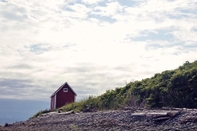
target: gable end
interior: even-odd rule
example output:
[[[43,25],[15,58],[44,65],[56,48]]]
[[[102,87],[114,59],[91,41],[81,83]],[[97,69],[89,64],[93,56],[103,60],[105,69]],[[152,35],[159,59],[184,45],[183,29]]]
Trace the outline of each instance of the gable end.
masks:
[[[66,84],[74,94],[76,97],[76,94],[73,90],[66,81],[65,83],[56,90],[51,96],[51,98],[55,96]]]

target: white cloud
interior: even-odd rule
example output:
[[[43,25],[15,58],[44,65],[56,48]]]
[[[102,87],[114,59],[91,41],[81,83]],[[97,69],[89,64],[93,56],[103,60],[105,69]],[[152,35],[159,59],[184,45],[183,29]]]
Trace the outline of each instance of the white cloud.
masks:
[[[159,1],[154,0],[146,1],[136,1],[136,5],[130,6],[122,5],[116,1],[89,1],[85,0],[81,2],[73,1],[36,1],[24,0],[26,1],[16,0],[6,2],[0,2],[0,40],[4,43],[0,45],[0,58],[2,62],[0,66],[0,79],[5,79],[4,86],[0,80],[0,88],[2,92],[8,90],[12,92],[12,87],[9,83],[12,81],[25,88],[20,88],[16,95],[20,96],[25,99],[46,99],[62,84],[66,81],[71,85],[78,94],[78,99],[82,99],[90,95],[98,95],[104,92],[108,89],[114,89],[115,87],[124,86],[125,82],[142,79],[164,70],[176,68],[187,60],[192,61],[196,59],[197,44],[196,28],[196,5],[195,1],[183,1],[185,0],[169,1],[165,0]],[[0,95],[1,98],[14,98],[14,95],[7,92]]]
[[[105,1],[103,0],[81,0],[83,3],[88,4],[97,4],[99,2]]]

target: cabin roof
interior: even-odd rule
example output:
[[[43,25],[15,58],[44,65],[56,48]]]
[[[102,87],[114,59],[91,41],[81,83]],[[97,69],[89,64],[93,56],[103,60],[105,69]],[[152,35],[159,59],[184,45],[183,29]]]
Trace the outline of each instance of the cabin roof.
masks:
[[[69,85],[66,81],[65,83],[56,90],[51,96],[52,98],[54,96],[66,85],[69,87],[74,94],[75,95],[77,95],[74,91]]]

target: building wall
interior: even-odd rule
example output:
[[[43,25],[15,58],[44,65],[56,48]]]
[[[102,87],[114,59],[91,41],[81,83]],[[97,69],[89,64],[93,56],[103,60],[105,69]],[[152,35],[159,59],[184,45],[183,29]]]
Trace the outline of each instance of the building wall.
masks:
[[[56,95],[56,108],[58,108],[66,104],[74,102],[75,98],[75,96],[71,89],[70,90],[69,86],[65,85]],[[63,91],[64,88],[68,88],[68,91],[66,92]]]
[[[55,97],[54,95],[51,99],[51,103],[50,106],[51,104],[50,109],[53,110],[55,109]]]

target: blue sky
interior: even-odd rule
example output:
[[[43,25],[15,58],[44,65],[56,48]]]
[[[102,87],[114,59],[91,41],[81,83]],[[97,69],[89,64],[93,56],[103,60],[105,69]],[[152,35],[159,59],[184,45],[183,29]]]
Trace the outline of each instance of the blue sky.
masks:
[[[99,95],[110,89],[123,86],[128,82],[153,76],[154,74],[165,70],[174,69],[186,61],[192,62],[197,59],[197,0],[129,0],[125,1],[117,0],[51,0],[44,1],[36,0],[0,0],[0,58],[1,62],[0,67],[0,99],[40,100],[48,102],[51,94],[66,81],[70,84],[78,95],[76,100],[80,100],[92,95]]]
[[[46,102],[41,101],[27,100],[20,100],[4,99],[0,99],[0,105],[1,103],[0,112],[0,125],[4,125],[6,123],[13,123],[19,121],[23,121],[28,119],[33,116],[36,112],[47,109],[48,103]]]

